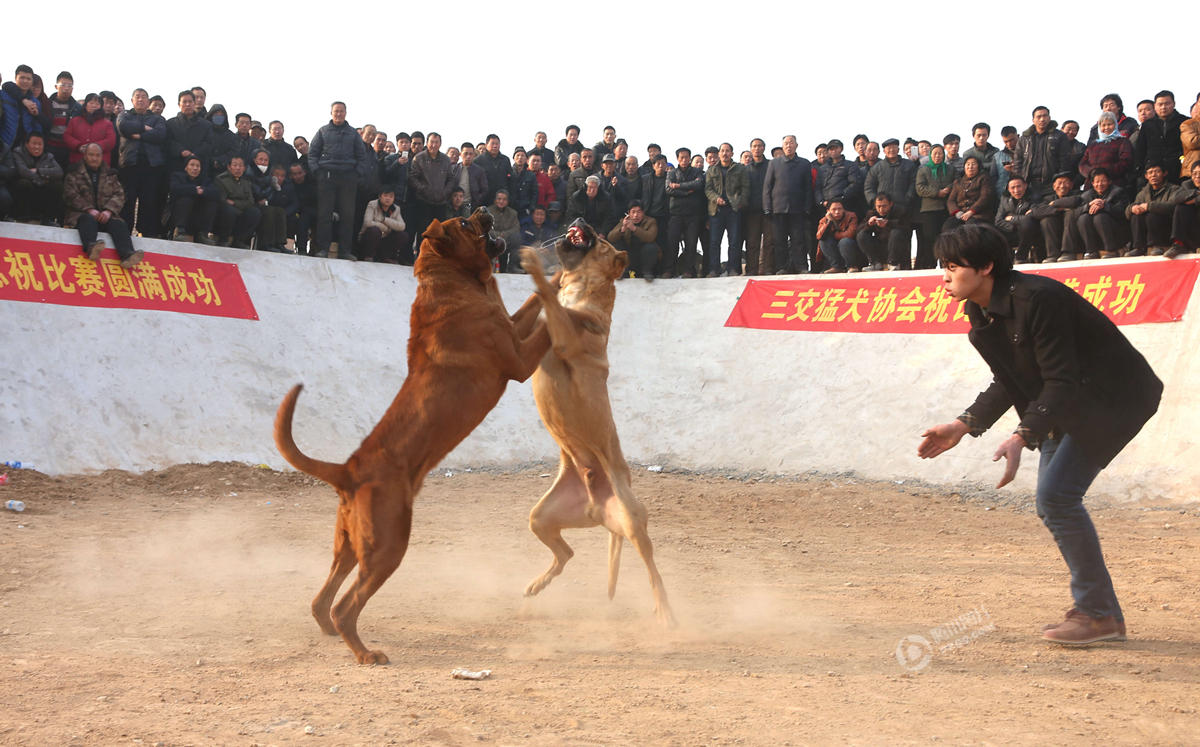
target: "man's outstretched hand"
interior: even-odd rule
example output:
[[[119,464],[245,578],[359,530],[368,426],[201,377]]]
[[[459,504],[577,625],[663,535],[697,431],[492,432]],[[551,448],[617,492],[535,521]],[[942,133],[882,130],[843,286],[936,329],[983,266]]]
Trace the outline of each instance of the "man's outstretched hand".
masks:
[[[963,436],[969,432],[968,426],[961,421],[955,420],[948,423],[929,428],[921,434],[922,440],[918,448],[918,456],[924,459],[933,458],[956,446]]]
[[[994,454],[993,461],[998,461],[1002,458],[1006,458],[1006,466],[1004,474],[996,487],[1001,488],[1011,482],[1015,477],[1018,470],[1022,451],[1026,445],[1024,439],[1019,435],[1014,433],[1003,442]]]

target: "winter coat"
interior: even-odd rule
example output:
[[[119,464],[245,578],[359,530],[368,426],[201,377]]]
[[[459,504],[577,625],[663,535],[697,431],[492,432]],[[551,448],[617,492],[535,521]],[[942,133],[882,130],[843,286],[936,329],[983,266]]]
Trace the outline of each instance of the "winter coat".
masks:
[[[713,166],[706,172],[705,185],[705,192],[708,202],[708,212],[710,216],[716,215],[719,207],[717,201],[724,193],[728,206],[737,212],[742,211],[747,205],[749,201],[749,173],[742,164],[733,161],[727,170],[719,164]]]
[[[1183,178],[1190,177],[1192,165],[1200,161],[1200,118],[1190,118],[1180,124],[1180,136],[1182,151],[1181,171],[1179,175]]]
[[[493,158],[486,150],[477,156],[473,164],[482,168],[487,177],[488,190],[484,202],[479,204],[491,205],[496,192],[503,188],[507,188],[513,175],[513,168],[509,158],[502,153],[498,153]]]
[[[981,170],[975,177],[969,178],[964,175],[956,180],[947,201],[947,209],[952,216],[960,212],[972,211],[980,220],[990,223],[994,216],[994,193],[992,185],[987,176]]]
[[[818,202],[829,203],[836,201],[846,205],[848,201],[854,201],[862,189],[859,170],[855,164],[843,157],[835,162],[831,158],[817,168],[816,198]]]
[[[915,190],[917,195],[920,199],[919,212],[923,213],[932,212],[944,212],[948,210],[947,201],[948,196],[940,196],[939,192],[946,188],[953,188],[956,179],[954,169],[946,163],[935,177],[930,163],[919,166],[916,175]]]
[[[1038,134],[1035,127],[1031,126],[1019,137],[1013,158],[1014,168],[1013,173],[1021,175],[1027,183],[1038,184],[1050,184],[1057,173],[1066,170],[1068,149],[1065,138],[1059,130],[1053,127],[1048,128],[1046,132]]]
[[[185,167],[187,159],[181,155],[182,151],[187,150],[200,160],[203,171],[208,172],[213,153],[213,124],[196,113],[190,118],[180,114],[166,121],[167,137],[168,166],[173,171],[180,171]]]
[[[63,200],[65,211],[64,226],[74,228],[80,215],[91,209],[102,211],[106,210],[115,215],[119,214],[124,205],[125,195],[116,171],[105,164],[101,163],[96,188],[93,189],[91,176],[87,173],[86,164],[80,163],[70,169],[63,186]]]
[[[811,170],[811,164],[808,160],[797,155],[790,159],[782,155],[771,160],[765,173],[762,198],[763,202],[763,212],[767,214],[808,214],[813,204],[813,192]]]
[[[168,182],[169,188],[169,197],[173,200],[189,197],[198,197],[202,199],[210,195],[221,196],[211,180],[202,173],[193,180],[185,171],[175,171],[170,174]],[[202,188],[204,191],[203,195],[197,193],[197,188]]]
[[[373,227],[379,229],[384,236],[392,232],[402,232],[406,230],[406,225],[401,215],[401,211],[398,204],[393,204],[387,212],[379,203],[379,199],[368,202],[364,215],[360,236],[367,229]]]
[[[40,187],[62,180],[64,171],[47,148],[40,156],[35,158],[27,152],[25,145],[14,147],[7,155],[6,162],[12,170],[12,178],[14,182],[27,182]]]
[[[1180,187],[1167,181],[1157,190],[1153,190],[1148,183],[1140,190],[1126,209],[1125,214],[1127,219],[1132,219],[1133,214],[1131,209],[1134,204],[1148,204],[1149,212],[1157,214],[1170,216],[1174,210]]]
[[[770,159],[765,158],[760,162],[753,161],[746,167],[749,180],[748,207],[749,212],[762,215],[763,209],[763,187],[767,170],[770,163]]]
[[[428,150],[423,150],[412,159],[408,179],[409,196],[433,205],[443,205],[448,203],[451,190],[456,185],[450,161],[444,153],[439,152],[436,158],[431,157]]]
[[[689,165],[683,168],[675,167],[668,172],[667,183],[676,183],[680,186],[675,188],[667,187],[667,193],[669,197],[669,213],[674,216],[699,217],[705,215],[706,196],[704,192],[705,184],[705,177],[704,172]]]
[[[565,173],[567,172],[567,161],[571,153],[581,153],[585,148],[582,142],[577,140],[574,145],[569,144],[564,137],[556,146],[554,153],[555,160],[561,170]]]
[[[1132,182],[1133,148],[1126,138],[1118,136],[1106,142],[1095,142],[1087,147],[1079,163],[1078,171],[1088,182],[1091,171],[1097,168],[1104,168],[1108,171],[1111,181],[1115,184]]]
[[[846,210],[841,221],[836,224],[829,216],[823,216],[818,222],[815,235],[817,239],[830,238],[838,240],[849,238],[853,239],[857,237],[858,222],[857,215],[851,211]]]
[[[894,163],[885,158],[878,161],[869,171],[864,187],[864,191],[868,207],[873,207],[877,195],[881,192],[886,192],[891,198],[894,210],[906,215],[910,215],[916,205],[917,194],[915,187],[918,164],[910,159],[898,158]]]
[[[656,216],[669,216],[669,196],[666,190],[666,185],[668,180],[666,175],[659,179],[652,173],[641,177],[640,198],[643,202],[646,214]]]
[[[240,212],[255,206],[256,202],[253,181],[248,175],[244,175],[239,179],[235,179],[231,173],[227,171],[216,177],[215,182],[220,192],[222,200],[232,201],[234,207]]]
[[[487,205],[488,179],[483,169],[473,162],[468,169],[468,180],[469,190],[464,190],[467,203],[475,207]],[[453,165],[452,170],[453,187],[461,186],[463,165],[461,162]]]
[[[1134,149],[1134,162],[1137,173],[1141,178],[1149,166],[1158,165],[1162,167],[1168,180],[1176,180],[1178,173],[1177,166],[1183,154],[1181,138],[1181,126],[1188,119],[1178,111],[1174,111],[1166,120],[1155,116],[1143,123]]]
[[[568,207],[563,222],[568,225],[578,218],[582,218],[601,235],[607,235],[617,223],[617,219],[611,197],[602,190],[598,190],[595,198],[589,200],[586,189],[578,192],[568,200]]]
[[[33,95],[31,90],[22,92],[14,81],[6,81],[0,88],[0,141],[10,148],[24,144],[18,141],[18,134],[25,135],[44,131],[38,115],[30,113],[22,103],[24,99],[32,100],[37,104],[40,112],[41,103]]]
[[[321,127],[311,140],[308,154],[310,167],[313,174],[320,177],[322,171],[339,174],[356,173],[361,179],[368,167],[366,147],[357,131],[346,122],[336,126],[332,121]]]
[[[111,122],[103,115],[102,111],[97,111],[93,120],[89,121],[87,115],[81,115],[70,120],[64,135],[64,142],[70,152],[69,163],[73,165],[82,161],[83,156],[79,149],[84,145],[90,143],[97,143],[102,148],[104,164],[112,166],[111,155],[117,143],[116,131]]]
[[[282,165],[286,168],[297,162],[297,153],[291,143],[284,139],[276,140],[269,137],[262,141],[262,148],[266,150],[270,156],[270,164],[272,167],[278,164]]]
[[[609,242],[619,247],[623,245],[627,247],[632,246],[634,242],[645,244],[655,242],[658,234],[657,220],[648,215],[644,215],[642,221],[631,230],[627,231],[622,230],[620,220],[608,233],[607,237]]]
[[[1009,231],[1016,230],[1015,221],[1007,220],[1010,218],[1031,217],[1031,212],[1035,207],[1035,203],[1026,196],[1019,200],[1014,199],[1011,194],[1006,193],[1000,199],[999,206],[994,219],[994,225],[999,229]]]
[[[1100,211],[1118,219],[1125,221],[1125,210],[1129,203],[1130,192],[1126,189],[1112,184],[1104,195],[1100,195],[1093,189],[1089,189],[1083,192],[1080,198],[1080,206],[1078,210],[1081,214],[1086,213],[1090,202],[1095,199],[1101,199],[1105,202]]]
[[[162,167],[166,162],[167,125],[164,118],[147,110],[140,114],[134,110],[126,110],[117,118],[117,130],[121,137],[119,156],[119,166],[124,167],[139,165],[154,167]],[[136,133],[139,137],[133,138]]]

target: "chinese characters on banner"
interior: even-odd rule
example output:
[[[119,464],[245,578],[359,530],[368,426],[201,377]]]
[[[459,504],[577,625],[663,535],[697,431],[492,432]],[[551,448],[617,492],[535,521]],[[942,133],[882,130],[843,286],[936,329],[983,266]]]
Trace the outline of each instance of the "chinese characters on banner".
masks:
[[[79,245],[25,240],[0,237],[0,300],[6,300],[79,306],[156,310],[253,320],[258,317],[236,264],[149,253],[139,265],[128,271],[122,268],[114,250],[106,248],[100,261],[94,263],[82,253]]]
[[[724,326],[756,329],[921,334],[965,333],[969,327],[963,304],[946,295],[941,274],[907,274],[859,279],[852,275],[838,275],[830,279],[749,280]],[[1200,268],[1200,259],[1166,260],[1156,258],[1060,267],[1018,267],[1019,271],[1053,277],[1079,293],[1119,325],[1179,321],[1183,316]]]

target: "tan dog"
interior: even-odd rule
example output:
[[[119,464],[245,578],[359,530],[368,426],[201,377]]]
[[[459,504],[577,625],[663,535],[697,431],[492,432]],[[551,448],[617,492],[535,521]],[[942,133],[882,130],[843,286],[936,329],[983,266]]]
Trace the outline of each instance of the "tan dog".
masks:
[[[427,473],[461,442],[499,401],[509,380],[524,381],[532,374],[550,344],[546,329],[539,321],[540,301],[533,295],[510,319],[492,275],[492,261],[505,247],[490,236],[493,218],[482,209],[467,219],[455,219],[429,224],[414,271],[419,284],[411,313],[407,379],[381,420],[345,464],[322,462],[303,455],[293,440],[291,424],[301,385],[296,385],[282,401],[275,423],[275,442],[282,456],[297,469],[324,480],[336,488],[339,498],[332,570],[312,604],[312,612],[324,633],[341,635],[360,663],[388,663],[386,654],[366,649],[357,632],[357,620],[365,604],[399,566],[408,545],[414,501]],[[332,602],[340,586],[357,564],[359,574],[334,607]]]
[[[658,618],[666,625],[675,624],[662,580],[654,562],[645,508],[632,492],[630,471],[621,450],[607,391],[608,365],[607,348],[616,283],[628,264],[627,252],[618,251],[581,220],[577,220],[556,247],[563,266],[558,289],[545,277],[540,257],[530,248],[522,249],[522,265],[535,282],[552,344],[533,377],[533,392],[543,422],[560,447],[560,468],[554,483],[530,513],[530,528],[555,554],[550,568],[527,586],[526,596],[535,595],[548,585],[574,553],[562,537],[562,529],[602,525],[609,530],[608,594],[611,600],[615,592],[623,538],[631,542],[647,566]]]

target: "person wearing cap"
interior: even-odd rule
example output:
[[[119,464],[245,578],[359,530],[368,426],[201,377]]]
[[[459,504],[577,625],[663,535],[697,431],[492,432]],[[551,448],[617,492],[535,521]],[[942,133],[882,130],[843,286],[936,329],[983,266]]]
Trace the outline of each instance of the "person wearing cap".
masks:
[[[1082,203],[1081,195],[1075,186],[1073,173],[1061,172],[1053,180],[1050,192],[1043,197],[1031,213],[1032,217],[1038,221],[1041,229],[1046,256],[1045,262],[1064,262],[1076,260],[1082,247],[1082,242],[1075,219],[1075,211]]]
[[[1065,165],[1068,148],[1062,133],[1051,119],[1049,109],[1044,106],[1036,106],[1032,112],[1033,123],[1018,139],[1013,159],[1013,173],[1019,173],[1026,180],[1030,194],[1039,199],[1049,191],[1058,174],[1067,171],[1074,180],[1075,172],[1067,169]]]
[[[622,181],[618,173],[618,164],[615,157],[611,152],[601,156],[600,168],[601,189],[607,193],[614,202],[614,208],[619,205],[623,207],[628,201],[623,190]]]
[[[843,156],[844,146],[841,140],[835,138],[828,142],[826,161],[818,167],[816,185],[817,199],[820,207],[827,210],[834,201],[847,205],[860,198],[861,187],[858,168]]]
[[[561,201],[555,200],[548,205],[546,211],[546,222],[552,231],[557,232],[562,223],[563,208]]]
[[[629,205],[628,211],[607,235],[608,240],[617,248],[627,252],[629,256],[629,271],[648,281],[653,281],[660,249],[657,239],[659,228],[654,218],[646,215],[643,203],[635,199]]]
[[[582,217],[599,235],[607,235],[612,229],[617,221],[611,197],[600,188],[601,178],[597,175],[591,175],[585,181],[585,187],[569,199],[564,221],[567,225]]]
[[[1181,188],[1167,179],[1167,170],[1158,163],[1151,163],[1145,172],[1146,184],[1137,194],[1125,212],[1130,222],[1132,237],[1130,248],[1123,256],[1132,257],[1149,255],[1156,256],[1164,254],[1171,245],[1171,221]]]
[[[203,173],[208,173],[213,152],[213,125],[197,113],[195,107],[195,98],[191,90],[179,91],[177,98],[179,113],[167,121],[167,143],[168,171],[172,174],[183,172],[189,158],[195,157],[200,159]]]
[[[883,142],[883,157],[871,168],[864,185],[864,192],[868,203],[874,205],[878,193],[887,193],[890,199],[889,225],[891,230],[889,234],[887,264],[898,267],[910,266],[912,223],[914,210],[917,206],[916,175],[918,165],[916,161],[901,158],[899,154],[900,141],[894,137]],[[880,264],[879,259],[872,257],[873,264]],[[866,252],[866,246],[860,238],[860,245]]]

